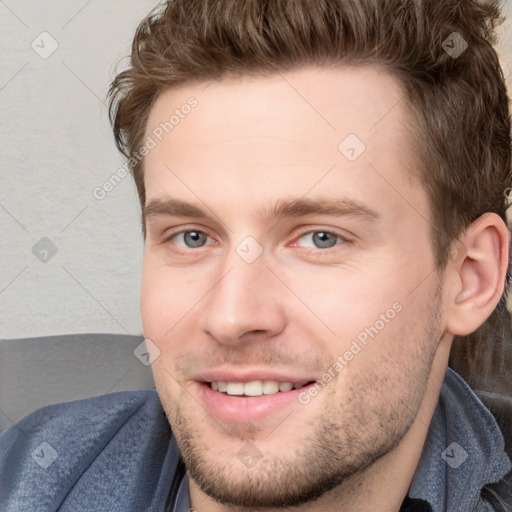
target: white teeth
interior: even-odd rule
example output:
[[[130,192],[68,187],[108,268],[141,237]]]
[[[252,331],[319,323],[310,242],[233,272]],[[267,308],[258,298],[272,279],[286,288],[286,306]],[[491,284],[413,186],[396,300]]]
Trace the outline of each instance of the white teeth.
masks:
[[[263,393],[263,385],[262,381],[253,381],[246,383],[243,387],[243,393],[248,396],[261,396]]]
[[[227,383],[227,389],[226,391],[228,395],[240,395],[244,394],[244,383],[233,383],[229,382],[231,383]]]
[[[268,395],[277,393],[279,390],[279,382],[277,381],[264,381],[263,386],[263,394]]]
[[[284,392],[291,391],[289,390],[293,389],[293,384],[289,382],[283,382],[279,384],[279,391]]]
[[[282,382],[271,380],[256,380],[245,383],[235,382],[214,381],[210,383],[212,389],[221,392],[231,395],[239,396],[243,395],[248,396],[254,396],[269,395],[281,392],[286,392],[303,387],[305,383],[298,383],[294,384],[290,382]]]

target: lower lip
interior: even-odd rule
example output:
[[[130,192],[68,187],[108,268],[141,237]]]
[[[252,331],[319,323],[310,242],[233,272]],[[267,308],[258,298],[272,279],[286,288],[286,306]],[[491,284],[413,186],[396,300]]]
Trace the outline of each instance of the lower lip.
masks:
[[[289,406],[294,404],[300,406],[298,398],[300,394],[306,390],[308,386],[299,389],[295,389],[285,392],[280,392],[270,395],[265,395],[253,397],[229,395],[213,390],[209,383],[198,383],[200,397],[209,413],[217,419],[224,422],[242,424],[262,420]]]

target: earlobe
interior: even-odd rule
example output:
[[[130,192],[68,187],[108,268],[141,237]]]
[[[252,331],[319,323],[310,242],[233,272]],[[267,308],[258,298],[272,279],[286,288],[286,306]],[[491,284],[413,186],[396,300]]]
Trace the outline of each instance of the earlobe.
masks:
[[[446,328],[452,335],[465,336],[477,330],[493,312],[503,293],[509,260],[509,233],[506,224],[498,215],[491,213],[486,213],[469,226],[464,235],[455,243],[460,244],[464,247],[463,251],[456,251],[458,256],[448,263],[447,271],[451,278],[446,280],[450,287],[449,294],[447,298],[451,303],[447,309],[447,317]]]

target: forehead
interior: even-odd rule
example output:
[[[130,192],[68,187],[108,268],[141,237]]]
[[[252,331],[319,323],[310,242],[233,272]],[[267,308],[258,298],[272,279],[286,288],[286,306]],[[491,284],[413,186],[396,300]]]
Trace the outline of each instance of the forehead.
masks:
[[[383,70],[369,67],[347,67],[341,68],[310,67],[265,77],[235,76],[216,81],[191,83],[162,93],[151,108],[145,136],[154,140],[154,147],[145,158],[145,182],[147,198],[156,197],[172,188],[193,198],[193,191],[208,192],[206,184],[224,185],[222,189],[227,196],[244,191],[253,199],[267,195],[280,196],[306,194],[309,187],[322,194],[343,188],[358,201],[364,193],[362,189],[380,188],[387,194],[419,194],[414,200],[424,215],[428,214],[424,193],[418,182],[410,180],[414,166],[414,152],[410,147],[407,127],[410,116],[403,92],[397,80]],[[239,207],[246,205],[248,196],[240,201]]]
[[[294,136],[307,138],[311,145],[337,140],[348,133],[355,133],[364,141],[370,142],[376,133],[389,133],[389,126],[400,131],[400,122],[405,120],[407,114],[403,100],[403,92],[397,80],[382,69],[370,67],[307,67],[293,71],[265,76],[231,76],[218,81],[190,83],[161,93],[151,109],[146,132],[147,136],[163,127],[162,138],[178,143],[185,142],[180,137],[183,127],[194,123],[195,142],[211,144],[232,143],[237,134],[241,137],[281,134],[284,139],[293,140]],[[187,105],[193,97],[197,104],[192,110]],[[383,123],[386,132],[377,129]],[[169,120],[173,126],[164,126]]]

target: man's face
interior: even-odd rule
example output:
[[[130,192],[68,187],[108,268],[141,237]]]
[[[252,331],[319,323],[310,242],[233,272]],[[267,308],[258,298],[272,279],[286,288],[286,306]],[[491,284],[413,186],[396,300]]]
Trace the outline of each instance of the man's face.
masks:
[[[147,231],[142,282],[141,309],[145,335],[161,352],[153,364],[156,385],[190,473],[203,490],[220,501],[248,506],[289,506],[310,500],[364,469],[394,448],[415,420],[427,387],[427,380],[443,329],[441,295],[429,235],[429,209],[425,192],[412,176],[416,171],[405,128],[406,102],[394,78],[371,68],[347,69],[310,68],[265,78],[241,78],[193,84],[161,94],[151,111],[146,134],[158,142],[145,159]],[[170,132],[162,138],[162,126],[179,109]],[[181,108],[192,95],[197,103],[194,108]]]

